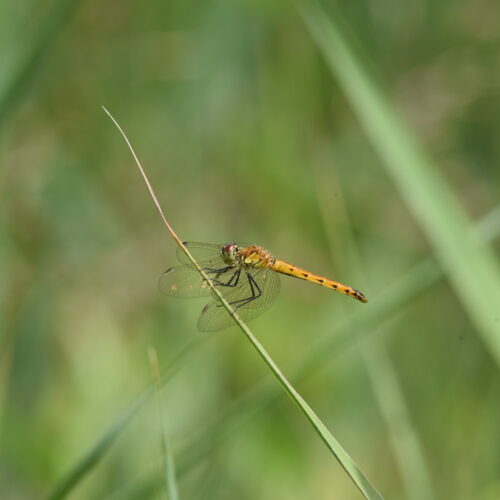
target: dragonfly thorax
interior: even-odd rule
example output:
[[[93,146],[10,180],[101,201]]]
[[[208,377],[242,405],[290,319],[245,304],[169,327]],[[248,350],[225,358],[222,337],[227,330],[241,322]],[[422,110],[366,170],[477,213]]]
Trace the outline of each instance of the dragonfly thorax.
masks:
[[[239,251],[241,261],[245,265],[249,267],[259,268],[270,267],[274,260],[273,256],[268,251],[263,248],[259,246],[254,245],[243,248]]]
[[[222,257],[226,265],[231,266],[243,265],[244,267],[255,268],[270,267],[274,261],[274,259],[268,251],[261,247],[256,245],[248,246],[241,248],[235,244],[227,244],[222,247],[221,252]]]

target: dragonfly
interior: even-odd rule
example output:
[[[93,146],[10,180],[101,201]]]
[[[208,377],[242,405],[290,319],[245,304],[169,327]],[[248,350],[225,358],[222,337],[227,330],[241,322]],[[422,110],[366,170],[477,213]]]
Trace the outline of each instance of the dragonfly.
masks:
[[[278,296],[280,289],[279,273],[308,281],[339,292],[365,303],[367,299],[362,293],[351,287],[308,271],[275,257],[268,251],[260,246],[233,243],[217,244],[186,242],[184,244],[206,274],[213,286],[219,290],[230,305],[245,322],[253,319],[269,308]],[[166,295],[181,298],[210,297],[215,294],[180,247],[177,252],[177,257],[182,264],[168,269],[159,278],[159,288]],[[212,297],[212,301],[203,308],[198,321],[198,329],[203,332],[218,331],[234,325],[234,321],[217,297]]]

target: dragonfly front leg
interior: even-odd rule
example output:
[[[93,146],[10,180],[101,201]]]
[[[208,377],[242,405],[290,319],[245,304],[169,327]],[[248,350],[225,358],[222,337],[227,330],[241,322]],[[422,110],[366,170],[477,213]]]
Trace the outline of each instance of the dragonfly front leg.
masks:
[[[227,282],[221,281],[219,277],[227,273],[228,270],[232,269],[230,266],[225,268],[217,269],[204,268],[204,271],[210,274],[215,274],[215,276],[211,279],[214,284],[215,285],[234,288],[238,285],[241,272],[241,269],[237,269],[231,276]]]
[[[215,274],[215,276],[216,280],[220,276],[224,274],[232,268],[231,266],[225,266],[227,267],[219,268],[211,268],[207,267],[201,268],[208,274]]]

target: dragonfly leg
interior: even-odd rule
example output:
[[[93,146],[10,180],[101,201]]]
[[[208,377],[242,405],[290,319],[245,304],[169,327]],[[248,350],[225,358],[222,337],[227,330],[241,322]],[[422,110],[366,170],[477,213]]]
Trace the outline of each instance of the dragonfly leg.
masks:
[[[229,267],[224,270],[211,270],[203,269],[207,272],[212,273],[216,272],[217,273],[215,277],[211,279],[214,284],[220,286],[231,287],[235,288],[238,284],[241,272],[241,269],[237,269],[232,275],[226,283],[218,279],[220,275],[225,273],[231,267]]]
[[[203,269],[206,273],[211,274],[215,274],[216,279],[217,278],[221,275],[225,273],[232,268],[230,267],[232,266],[225,266],[227,267],[219,268],[212,268],[204,267]]]
[[[257,299],[263,294],[261,289],[250,273],[246,273],[247,277],[250,287],[252,295],[248,297],[234,301],[228,303],[231,305],[236,305],[236,308],[239,308]],[[218,306],[222,306],[220,303]]]
[[[253,296],[248,299],[247,303],[257,299],[262,296],[262,290],[251,274],[247,273],[247,277],[252,290],[252,295]]]
[[[230,284],[234,278],[237,272],[233,273],[233,274],[227,283],[225,283],[219,280],[219,277],[224,274],[232,268],[231,266],[227,266],[222,268],[214,268],[204,267],[203,270],[206,273],[210,275],[215,275],[210,279],[216,284],[222,286],[230,286]]]

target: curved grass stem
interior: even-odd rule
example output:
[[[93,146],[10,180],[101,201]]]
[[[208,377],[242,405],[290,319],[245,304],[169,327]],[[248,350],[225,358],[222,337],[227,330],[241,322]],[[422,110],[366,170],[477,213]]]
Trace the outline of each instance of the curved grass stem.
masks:
[[[247,338],[290,397],[299,408],[313,427],[319,436],[344,469],[355,484],[367,499],[378,499],[382,498],[380,494],[368,480],[356,464],[337,441],[314,411],[290,383],[274,361],[246,324],[242,320],[220,292],[214,285],[183,243],[169,223],[161,207],[157,197],[147,176],[128,138],[116,120],[104,106],[104,110],[121,133],[145,182],[149,192],[168,232],[203,278],[214,294],[224,307]]]

